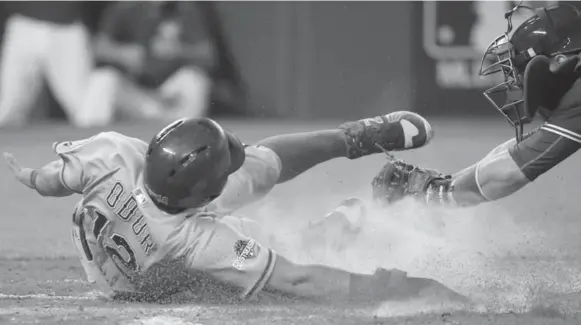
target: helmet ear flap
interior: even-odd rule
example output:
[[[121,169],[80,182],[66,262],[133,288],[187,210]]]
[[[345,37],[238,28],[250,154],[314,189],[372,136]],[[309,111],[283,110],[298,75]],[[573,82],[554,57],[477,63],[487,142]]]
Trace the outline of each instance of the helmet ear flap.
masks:
[[[240,141],[241,140],[229,131],[225,131],[226,136],[228,140],[228,144],[230,153],[230,161],[231,161],[230,165],[229,174],[233,173],[241,167],[245,160],[245,149],[244,151],[245,145]]]

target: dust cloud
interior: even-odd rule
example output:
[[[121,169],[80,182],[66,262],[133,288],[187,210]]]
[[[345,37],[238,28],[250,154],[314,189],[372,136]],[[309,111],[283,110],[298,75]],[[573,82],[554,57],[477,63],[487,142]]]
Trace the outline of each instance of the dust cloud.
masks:
[[[296,206],[275,201],[267,202],[255,210],[253,215],[271,234],[271,244],[279,254],[297,262],[323,264],[355,272],[372,273],[377,267],[394,268],[406,271],[410,276],[432,278],[471,298],[477,304],[471,308],[483,311],[504,312],[508,311],[521,312],[530,309],[538,299],[539,292],[565,283],[558,283],[544,271],[545,278],[536,276],[526,268],[528,258],[543,254],[543,232],[519,222],[510,212],[497,205],[488,204],[473,208],[427,208],[409,198],[391,206],[382,208],[376,207],[370,202],[365,202],[366,216],[360,231],[355,235],[346,236],[337,231],[322,232],[318,243],[309,242],[305,235],[308,231],[308,221],[322,217],[309,211],[321,211],[321,206],[331,206],[342,200],[332,197],[324,202],[319,198],[311,200],[312,207],[301,199],[301,204]],[[431,307],[419,301],[412,305],[408,302],[403,309],[390,304],[388,308],[381,308],[376,312],[383,316],[409,312],[429,311]],[[334,245],[328,245],[328,241],[333,241],[338,236],[344,241],[339,249]],[[330,221],[329,228],[343,229]]]

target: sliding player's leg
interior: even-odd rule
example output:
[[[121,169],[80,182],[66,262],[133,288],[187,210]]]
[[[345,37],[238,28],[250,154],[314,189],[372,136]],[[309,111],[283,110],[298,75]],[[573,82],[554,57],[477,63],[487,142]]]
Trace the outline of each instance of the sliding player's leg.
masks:
[[[420,147],[428,143],[433,135],[430,125],[424,118],[412,112],[396,112],[383,116],[346,123],[334,129],[274,136],[263,140],[254,145],[245,146],[232,134],[227,132],[232,147],[245,149],[236,151],[245,153],[237,156],[242,163],[240,168],[230,175],[221,195],[211,203],[213,211],[223,214],[228,214],[263,197],[277,184],[285,182],[293,178],[318,164],[334,158],[343,157],[352,159],[388,150],[405,150]]]
[[[188,269],[202,271],[222,282],[237,288],[237,294],[243,298],[248,298],[261,292],[262,290],[321,301],[348,302],[358,303],[367,302],[379,302],[391,299],[403,299],[418,296],[429,290],[429,294],[452,299],[464,299],[460,295],[433,280],[420,278],[408,278],[404,271],[379,269],[374,274],[359,274],[321,265],[308,265],[294,263],[259,242],[235,229],[230,223],[219,218],[201,216],[188,219],[168,238],[168,256],[181,260]]]
[[[279,157],[282,163],[282,168],[278,183],[287,181],[320,163],[336,158],[344,157],[354,159],[372,154],[379,153],[383,150],[394,151],[411,149],[420,147],[426,144],[431,140],[433,134],[430,124],[422,117],[416,113],[401,111],[362,120],[345,123],[334,129],[274,136],[258,142],[258,144],[272,149]]]

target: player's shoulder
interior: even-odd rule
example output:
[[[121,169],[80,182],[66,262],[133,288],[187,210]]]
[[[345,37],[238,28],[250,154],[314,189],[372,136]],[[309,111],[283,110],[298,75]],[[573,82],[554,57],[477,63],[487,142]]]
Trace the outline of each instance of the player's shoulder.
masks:
[[[89,188],[94,188],[103,181],[105,177],[113,172],[124,171],[116,177],[125,181],[132,182],[143,167],[145,154],[147,150],[147,144],[141,140],[115,132],[102,132],[86,139],[56,143],[54,147],[55,152],[64,162],[62,173],[63,184],[79,193],[84,193]]]
[[[146,152],[147,144],[142,140],[124,135],[120,133],[112,131],[108,131],[99,133],[91,137],[79,140],[59,142],[54,143],[53,146],[54,151],[58,154],[70,153],[84,151],[98,152],[117,151],[122,151],[132,150],[140,152]]]
[[[112,131],[105,131],[107,132],[102,132],[96,135],[95,138],[101,141],[106,141],[122,144],[128,144],[143,146],[148,146],[144,141],[137,138],[128,136],[118,132]]]

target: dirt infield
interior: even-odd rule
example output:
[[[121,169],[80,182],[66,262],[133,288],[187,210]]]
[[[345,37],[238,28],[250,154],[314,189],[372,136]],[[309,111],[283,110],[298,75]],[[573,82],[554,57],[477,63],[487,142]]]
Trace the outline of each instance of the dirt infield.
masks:
[[[143,304],[110,302],[99,295],[84,280],[83,272],[75,258],[70,240],[70,217],[76,198],[53,200],[40,198],[13,180],[5,168],[0,168],[0,194],[3,198],[2,225],[0,229],[0,324],[359,324],[581,324],[581,252],[581,221],[575,199],[581,173],[575,156],[513,197],[494,206],[433,215],[415,211],[411,213],[404,206],[378,218],[362,239],[342,255],[326,259],[326,263],[361,272],[367,272],[378,266],[403,268],[412,275],[432,277],[476,300],[476,306],[459,310],[452,306],[423,301],[414,301],[362,308],[265,301],[240,305],[208,303]],[[369,181],[382,162],[381,156],[356,161],[338,160],[318,167],[307,174],[277,188],[265,203],[241,211],[245,216],[254,216],[284,239],[283,228],[319,217],[348,195],[369,195]],[[435,121],[436,138],[430,147],[399,155],[409,161],[450,172],[467,166],[512,133],[499,118],[490,122]],[[64,126],[40,126],[24,131],[4,131],[0,136],[1,150],[13,152],[22,164],[36,167],[52,159],[50,144],[54,141],[79,139],[99,130],[74,130]],[[326,123],[299,126],[291,123],[224,121],[248,143],[282,131],[292,132],[335,125]],[[120,132],[147,139],[154,133],[159,125],[119,126]],[[290,249],[282,252],[299,261],[312,261],[312,257]]]
[[[158,305],[154,304],[116,303],[105,300],[96,293],[82,280],[82,271],[75,260],[70,258],[54,259],[36,259],[24,259],[4,260],[0,261],[2,292],[0,296],[0,324],[96,324],[174,324],[178,325],[195,324],[387,324],[526,324],[534,325],[567,324],[578,324],[581,320],[576,313],[565,314],[552,306],[538,306],[526,313],[505,313],[501,314],[460,311],[446,312],[442,311],[410,316],[390,317],[382,317],[380,308],[409,309],[409,306],[394,305],[364,309],[343,308],[295,303],[291,304],[251,304],[245,305],[195,304],[187,303]],[[569,297],[577,302],[581,296]],[[417,307],[425,310],[426,306],[420,303]]]

